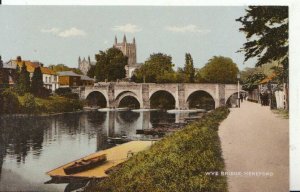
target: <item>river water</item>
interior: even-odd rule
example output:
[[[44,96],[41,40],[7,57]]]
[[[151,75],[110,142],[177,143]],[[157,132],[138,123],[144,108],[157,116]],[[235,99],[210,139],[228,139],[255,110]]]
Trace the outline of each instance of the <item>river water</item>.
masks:
[[[149,112],[136,112],[127,111],[123,112],[86,112],[43,117],[28,117],[18,118],[8,117],[0,119],[0,191],[64,191],[66,184],[43,184],[50,179],[46,172],[66,163],[82,157],[91,153],[112,147],[115,145],[108,142],[108,137],[126,136],[131,139],[146,139],[153,136],[137,135],[136,129],[147,129],[152,128],[154,124],[161,123],[167,123],[182,122],[186,116],[194,115],[196,114],[169,114],[165,112],[153,111]]]

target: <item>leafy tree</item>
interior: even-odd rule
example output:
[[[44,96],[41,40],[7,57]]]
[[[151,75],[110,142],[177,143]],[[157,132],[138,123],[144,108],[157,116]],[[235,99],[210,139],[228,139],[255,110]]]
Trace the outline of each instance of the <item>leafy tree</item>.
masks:
[[[288,6],[250,6],[246,10],[247,14],[244,16],[237,19],[237,21],[242,23],[243,27],[239,29],[246,34],[247,41],[241,50],[245,52],[245,61],[251,58],[258,58],[258,63],[257,61],[256,66],[260,66],[267,63],[274,61],[281,61],[282,64],[287,70],[288,66]]]
[[[228,83],[228,84],[237,82],[237,74],[239,71],[237,65],[230,58],[219,56],[220,57],[214,56],[213,58],[209,60],[207,64],[199,71],[197,75],[198,79],[198,82],[211,83]]]
[[[36,96],[40,96],[41,94],[41,92],[43,88],[43,76],[41,70],[41,69],[42,68],[39,67],[35,68],[32,78],[31,85],[31,92]]]
[[[102,81],[106,80],[111,81],[115,81],[119,79],[125,78],[126,74],[125,66],[126,66],[128,62],[128,58],[127,57],[123,55],[122,51],[116,48],[110,48],[104,52],[100,50],[99,54],[96,54],[96,61],[95,72],[96,80],[98,81]]]
[[[0,56],[0,68],[3,68],[3,61],[1,55]]]
[[[67,71],[72,71],[77,74],[82,75],[83,75],[83,74],[80,69],[76,68],[71,68],[67,66],[64,64],[59,64],[55,65],[49,65],[49,68],[53,70],[54,72]]]
[[[0,54],[0,89],[3,88],[4,88],[8,87],[9,81],[9,76],[8,72],[4,69],[3,68],[3,62]]]
[[[23,107],[24,112],[29,114],[34,113],[36,112],[36,108],[37,106],[34,95],[29,93],[27,93],[24,95],[24,99],[23,103],[24,101]]]
[[[25,62],[23,62],[19,76],[16,84],[16,88],[19,95],[23,95],[28,92],[30,91],[30,76],[28,71],[27,70],[27,66],[26,68]]]
[[[95,77],[95,72],[96,66],[95,65],[91,65],[90,69],[88,70],[87,75],[88,77],[93,78]]]
[[[245,52],[245,61],[251,58],[258,58],[256,66],[260,66],[268,63],[274,61],[278,61],[282,69],[278,70],[275,70],[275,72],[282,81],[287,84],[285,91],[287,100],[288,98],[288,74],[289,62],[288,57],[289,53],[288,28],[289,24],[288,13],[288,6],[249,6],[246,10],[246,15],[235,20],[239,22],[244,26],[239,31],[246,33],[247,42],[243,46],[240,51]]]
[[[195,69],[193,64],[193,60],[191,55],[190,53],[186,53],[185,57],[185,61],[184,72],[187,79],[186,78],[186,82],[190,83],[194,83],[195,79],[194,80],[195,76]]]
[[[253,90],[257,88],[258,88],[259,83],[264,79],[267,77],[264,73],[260,72],[255,73],[251,74],[250,75],[246,77],[247,78],[243,81],[243,85],[242,87],[243,89],[251,92]]]
[[[136,76],[139,82],[145,80],[145,82],[150,83],[159,83],[172,82],[176,81],[176,75],[174,69],[173,71],[172,57],[162,53],[155,53],[150,55],[150,59],[149,57],[142,66],[141,68],[136,71]]]
[[[4,90],[1,94],[1,99],[2,107],[0,111],[5,114],[11,114],[19,112],[20,106],[20,104],[17,95],[13,90],[14,89],[8,89]]]

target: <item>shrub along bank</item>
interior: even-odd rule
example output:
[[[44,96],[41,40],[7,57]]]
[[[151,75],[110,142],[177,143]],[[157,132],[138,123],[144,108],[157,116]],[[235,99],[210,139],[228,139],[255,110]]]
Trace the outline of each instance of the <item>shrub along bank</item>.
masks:
[[[143,191],[152,192],[203,192],[227,192],[227,184],[226,177],[209,175],[208,172],[223,172],[225,168],[221,150],[220,140],[217,132],[220,122],[227,117],[229,113],[229,109],[223,107],[207,114],[200,120],[187,126],[182,130],[164,138],[160,141],[156,142],[149,150],[136,154],[126,162],[122,164],[118,170],[114,172],[107,178],[98,183],[91,184],[85,191],[116,192],[114,191],[123,192],[145,192]]]
[[[72,112],[80,110],[83,108],[83,102],[78,99],[74,98],[69,98],[61,96],[51,96],[46,98],[42,98],[36,97],[30,93],[26,93],[22,96],[17,95],[13,90],[8,89],[0,93],[0,114],[42,114],[57,113],[68,112]]]

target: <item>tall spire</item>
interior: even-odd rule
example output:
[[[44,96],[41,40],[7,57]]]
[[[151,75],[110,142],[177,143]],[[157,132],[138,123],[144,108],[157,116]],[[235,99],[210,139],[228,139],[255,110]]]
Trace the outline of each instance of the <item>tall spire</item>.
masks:
[[[126,35],[124,33],[123,42],[123,43],[127,43],[126,39]]]
[[[117,43],[117,37],[115,35],[115,46]]]
[[[88,63],[91,64],[90,56],[88,56]]]
[[[135,36],[133,39],[133,44],[135,44]]]
[[[79,55],[78,62],[78,68],[80,68],[81,60],[80,56]]]

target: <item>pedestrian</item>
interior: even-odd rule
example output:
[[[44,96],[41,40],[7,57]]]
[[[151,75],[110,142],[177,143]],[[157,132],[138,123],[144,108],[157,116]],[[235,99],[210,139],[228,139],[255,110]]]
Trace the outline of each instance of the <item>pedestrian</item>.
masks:
[[[241,96],[241,102],[243,102],[243,98],[244,98],[242,93]]]

